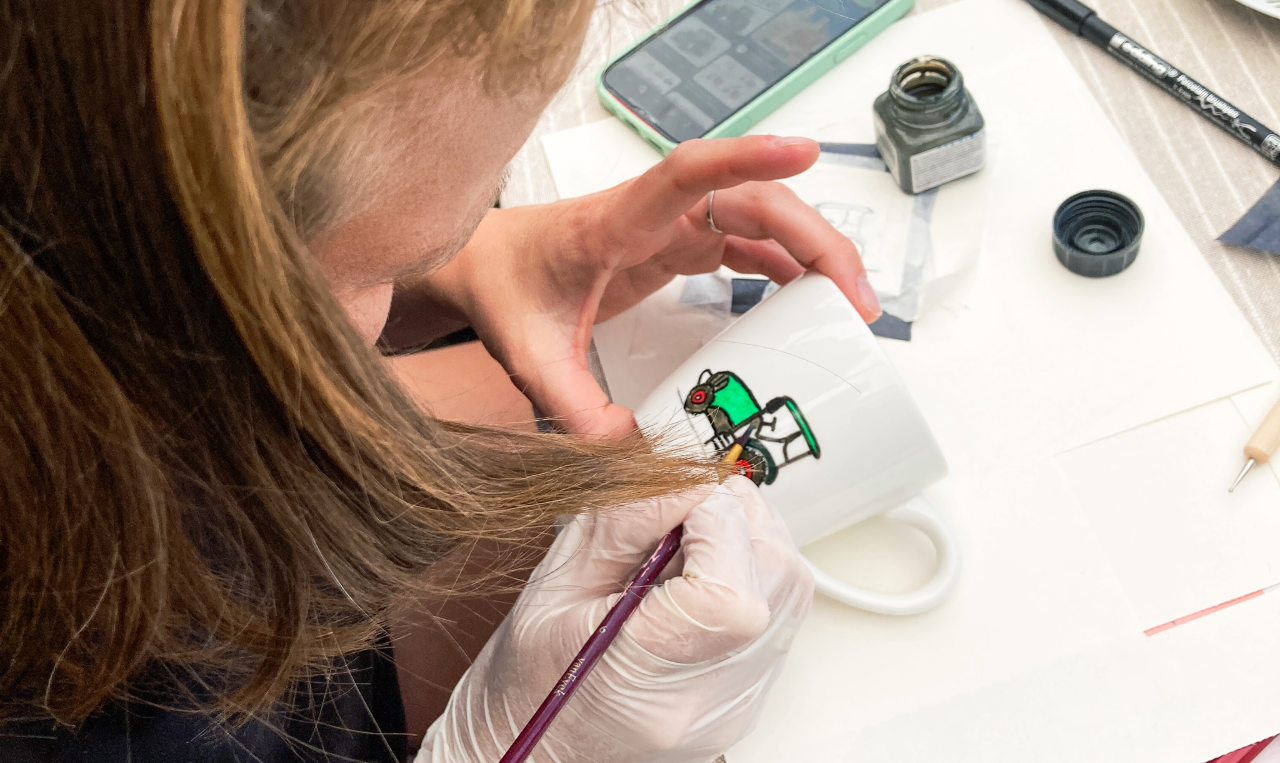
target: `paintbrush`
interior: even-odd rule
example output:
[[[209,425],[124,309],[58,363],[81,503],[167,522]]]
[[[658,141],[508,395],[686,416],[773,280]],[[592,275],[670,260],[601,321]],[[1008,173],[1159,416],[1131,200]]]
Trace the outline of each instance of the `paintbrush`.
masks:
[[[581,683],[603,655],[665,567],[679,550],[684,528],[681,524],[664,536],[655,550],[628,583],[621,596],[589,638],[551,692],[542,703],[501,759],[499,763],[523,763]],[[721,460],[722,464],[735,464],[755,427],[748,427],[727,451]]]

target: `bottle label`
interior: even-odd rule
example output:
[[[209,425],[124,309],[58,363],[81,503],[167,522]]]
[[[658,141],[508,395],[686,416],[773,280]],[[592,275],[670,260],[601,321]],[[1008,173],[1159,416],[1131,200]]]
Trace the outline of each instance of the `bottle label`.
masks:
[[[980,170],[985,163],[986,143],[985,129],[971,135],[915,155],[910,158],[912,185],[912,193],[920,193]]]

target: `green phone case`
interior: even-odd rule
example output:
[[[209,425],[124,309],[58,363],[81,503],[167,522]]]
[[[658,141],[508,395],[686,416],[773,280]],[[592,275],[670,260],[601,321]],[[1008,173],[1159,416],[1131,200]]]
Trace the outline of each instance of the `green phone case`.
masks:
[[[907,13],[915,0],[890,0],[886,4],[872,13],[803,64],[705,134],[706,138],[739,136],[864,45],[869,40]],[[604,108],[626,124],[664,156],[678,145],[658,132],[628,109],[604,87],[603,76],[608,68],[643,43],[660,33],[693,7],[705,0],[694,0],[669,18],[659,27],[610,59],[597,73],[596,82],[597,94]]]

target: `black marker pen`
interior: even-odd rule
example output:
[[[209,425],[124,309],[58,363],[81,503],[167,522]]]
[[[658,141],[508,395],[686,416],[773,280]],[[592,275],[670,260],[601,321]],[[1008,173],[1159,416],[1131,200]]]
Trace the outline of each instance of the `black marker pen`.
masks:
[[[1097,45],[1171,94],[1195,109],[1204,117],[1249,145],[1275,165],[1280,167],[1280,136],[1124,34],[1100,19],[1094,11],[1076,0],[1027,0],[1037,9],[1072,32]]]

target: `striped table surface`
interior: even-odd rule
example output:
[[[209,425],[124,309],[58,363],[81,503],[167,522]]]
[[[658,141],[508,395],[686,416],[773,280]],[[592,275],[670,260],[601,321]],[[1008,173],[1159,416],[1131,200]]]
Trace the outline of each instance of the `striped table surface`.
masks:
[[[1239,219],[1280,176],[1264,159],[1092,46],[1050,23],[1059,44],[1158,186],[1208,262],[1273,356],[1280,361],[1280,257],[1220,244],[1215,239]],[[1267,125],[1280,130],[1280,22],[1231,0],[1090,0],[1099,15]],[[532,137],[513,162],[502,205],[511,206],[552,201],[558,197],[540,143],[541,136],[607,117],[594,93],[594,73],[609,56],[684,4],[681,0],[619,0],[601,3],[595,14],[580,67],[542,117]],[[924,12],[958,0],[918,0],[911,14]]]

